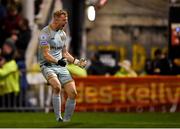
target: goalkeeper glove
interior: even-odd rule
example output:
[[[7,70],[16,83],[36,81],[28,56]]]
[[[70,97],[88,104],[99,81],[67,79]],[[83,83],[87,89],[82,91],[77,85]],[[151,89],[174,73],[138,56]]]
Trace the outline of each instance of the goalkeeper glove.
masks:
[[[87,61],[85,59],[81,58],[80,60],[76,59],[74,59],[73,63],[78,66],[82,68],[86,68],[85,67],[87,63]]]
[[[65,67],[67,63],[67,62],[66,58],[62,57],[59,61],[58,59],[58,65],[59,65],[63,67]]]

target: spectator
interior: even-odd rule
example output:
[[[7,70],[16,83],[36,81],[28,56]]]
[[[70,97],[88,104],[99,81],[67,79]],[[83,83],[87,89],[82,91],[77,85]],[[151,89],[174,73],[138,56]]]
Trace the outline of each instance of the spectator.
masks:
[[[171,63],[167,56],[167,54],[162,52],[161,49],[157,49],[154,54],[155,56],[155,58],[152,62],[152,70],[154,75],[170,75],[171,73]]]
[[[5,106],[8,107],[12,107],[16,105],[15,100],[20,90],[19,85],[19,74],[17,65],[14,59],[13,60],[13,56],[15,52],[15,47],[14,43],[10,40],[5,40],[7,41],[3,44],[2,49],[0,64],[1,65],[0,72],[0,85],[1,93],[0,102],[2,99],[2,95],[4,96],[5,100]],[[1,104],[0,106],[2,106]]]
[[[25,99],[27,88],[28,88],[28,84],[26,74],[27,74],[26,70],[25,59],[25,55],[27,48],[28,45],[30,41],[31,37],[31,31],[30,29],[28,20],[24,18],[23,18],[19,20],[18,24],[18,28],[17,28],[19,33],[18,34],[18,39],[16,43],[17,53],[16,51],[15,59],[17,63],[19,71],[20,71],[20,81],[21,91],[21,95],[24,96],[21,100],[22,100],[22,105],[25,105],[26,103],[26,97]]]
[[[122,68],[118,69],[120,70],[116,72],[114,76],[119,77],[137,77],[137,75],[135,71],[131,68],[131,62],[129,60],[126,60],[122,61],[120,64],[119,62],[119,66]]]
[[[172,64],[173,66],[172,62],[168,57],[168,51],[166,50],[164,51],[162,51],[162,55],[160,61],[160,74],[163,75],[171,75],[172,73],[172,66],[173,68]]]
[[[113,67],[107,66],[100,61],[100,58],[98,53],[95,53],[93,57],[91,59],[91,63],[87,70],[88,75],[113,75],[119,68],[119,66],[115,66]]]
[[[18,23],[21,18],[22,18],[20,14],[19,14],[17,9],[16,6],[12,5],[8,8],[7,15],[4,19],[2,25],[3,37],[5,40],[8,36],[9,38],[15,31],[17,34],[16,30],[17,32]]]
[[[106,71],[104,64],[100,61],[99,56],[98,52],[97,54],[96,52],[91,59],[91,63],[87,71],[88,73],[88,75],[103,75],[107,72]]]
[[[23,18],[19,20],[18,25],[19,34],[18,35],[18,39],[16,43],[17,51],[16,60],[25,60],[25,56],[24,58],[26,50],[31,38],[31,31],[30,29],[28,20],[24,18]]]

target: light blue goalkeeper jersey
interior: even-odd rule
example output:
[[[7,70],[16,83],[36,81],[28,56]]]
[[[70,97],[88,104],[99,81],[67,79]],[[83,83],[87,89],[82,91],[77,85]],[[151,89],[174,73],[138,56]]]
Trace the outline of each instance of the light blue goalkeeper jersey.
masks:
[[[38,56],[38,60],[41,66],[42,65],[46,63],[47,63],[47,62],[44,57],[43,54],[42,49],[45,47],[50,46],[50,54],[58,60],[62,58],[62,50],[64,46],[65,48],[66,39],[66,35],[64,31],[62,30],[54,31],[49,27],[51,26],[47,26],[43,28],[40,33],[39,40],[39,45]]]

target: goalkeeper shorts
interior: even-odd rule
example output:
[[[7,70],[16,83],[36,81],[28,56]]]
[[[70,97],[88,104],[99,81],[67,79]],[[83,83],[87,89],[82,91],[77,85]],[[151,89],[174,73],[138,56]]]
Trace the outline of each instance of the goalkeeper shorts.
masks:
[[[63,87],[66,83],[67,83],[71,81],[73,81],[73,80],[71,75],[66,67],[62,67],[57,65],[47,66],[43,65],[42,67],[41,65],[41,71],[43,75],[46,79],[47,81],[51,78],[53,77],[57,77]]]

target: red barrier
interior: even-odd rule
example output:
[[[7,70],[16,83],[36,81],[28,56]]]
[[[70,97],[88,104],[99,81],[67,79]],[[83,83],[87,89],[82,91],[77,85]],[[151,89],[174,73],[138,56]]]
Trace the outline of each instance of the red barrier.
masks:
[[[180,102],[180,77],[170,76],[152,76],[133,78],[121,78],[113,77],[95,76],[91,76],[86,78],[80,78],[76,77],[75,79],[78,93],[76,110],[79,111],[143,111],[154,110],[159,111],[163,108],[168,108],[169,111],[173,106],[176,106],[176,111],[180,110],[177,107]]]

